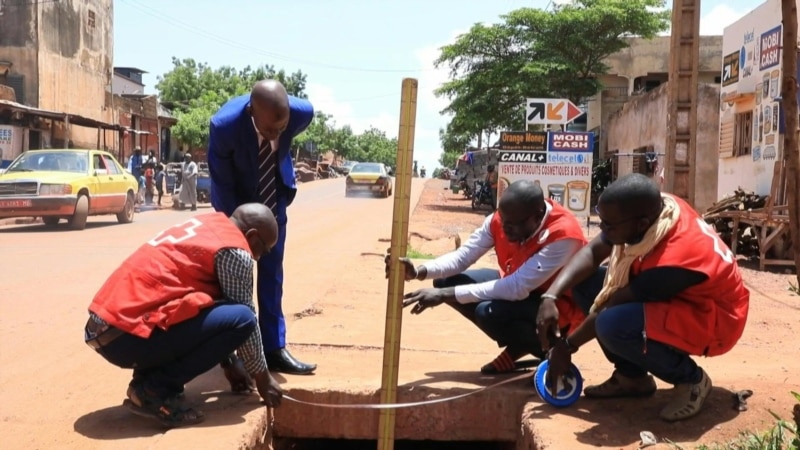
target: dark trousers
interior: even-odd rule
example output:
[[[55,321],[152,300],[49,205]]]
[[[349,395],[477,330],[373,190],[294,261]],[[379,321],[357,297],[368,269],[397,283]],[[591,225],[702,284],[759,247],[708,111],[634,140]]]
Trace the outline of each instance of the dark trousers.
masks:
[[[536,319],[541,300],[537,294],[533,294],[526,299],[518,301],[496,300],[483,301],[479,303],[461,304],[455,303],[449,304],[455,309],[474,324],[501,347],[508,347],[516,351],[522,351],[530,353],[539,358],[543,358],[544,354],[537,336],[536,325]],[[454,276],[434,280],[433,285],[437,288],[453,287],[460,285],[479,283],[499,279],[499,271],[491,269],[473,269]]]
[[[621,375],[634,378],[644,376],[650,373],[665,382],[673,384],[694,383],[701,381],[702,373],[692,358],[686,353],[665,344],[648,338],[645,343],[643,336],[645,321],[644,303],[634,302],[605,309],[598,316],[596,322],[596,332],[598,341],[607,359],[614,364],[615,368]],[[573,289],[573,296],[579,304],[591,304],[602,288],[607,268],[603,266],[591,277]]]
[[[148,339],[125,333],[97,351],[109,362],[119,367],[133,370],[133,383],[140,383],[149,390],[163,398],[182,391],[184,385],[199,375],[211,369],[242,344],[254,331],[257,324],[255,314],[246,306],[241,304],[219,303],[203,310],[195,317],[172,326],[166,331],[156,328]]]
[[[264,349],[267,353],[285,347],[285,337],[286,329],[285,320],[282,310],[283,280],[284,276],[283,263],[285,247],[287,219],[286,212],[288,202],[286,197],[279,192],[275,214],[278,225],[279,235],[274,247],[260,258],[257,264],[257,291],[259,318],[259,323]]]

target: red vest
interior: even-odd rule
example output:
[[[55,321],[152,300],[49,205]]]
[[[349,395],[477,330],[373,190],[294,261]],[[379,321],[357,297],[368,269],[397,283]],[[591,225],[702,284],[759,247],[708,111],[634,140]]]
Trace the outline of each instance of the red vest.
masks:
[[[580,225],[574,215],[558,203],[546,200],[551,209],[539,233],[531,237],[522,244],[509,241],[502,228],[502,221],[499,214],[495,213],[490,224],[490,228],[495,242],[495,248],[501,277],[505,277],[513,273],[529,259],[546,246],[559,240],[568,239],[574,239],[580,241],[582,245],[586,245],[587,241]],[[559,299],[556,303],[558,307],[560,327],[574,329],[584,320],[585,316],[578,306],[571,300],[571,293],[567,292],[564,299]],[[560,272],[559,270],[533,291],[539,294],[544,294]]]
[[[147,339],[155,327],[164,329],[193,317],[202,309],[209,306],[222,295],[215,269],[215,257],[218,251],[227,248],[240,248],[249,251],[249,246],[242,232],[223,213],[212,213],[196,216],[181,224],[163,231],[128,257],[104,284],[94,298],[89,309],[109,324],[131,334]]]
[[[677,197],[671,196],[680,206],[679,221],[666,237],[647,255],[635,262],[631,269],[631,278],[645,270],[657,267],[679,267],[706,274],[707,280],[680,293],[676,298],[663,302],[649,302],[645,304],[645,328],[648,338],[664,343],[694,355],[715,356],[728,352],[742,336],[748,313],[750,292],[744,285],[734,256],[712,227],[705,222],[688,203]]]

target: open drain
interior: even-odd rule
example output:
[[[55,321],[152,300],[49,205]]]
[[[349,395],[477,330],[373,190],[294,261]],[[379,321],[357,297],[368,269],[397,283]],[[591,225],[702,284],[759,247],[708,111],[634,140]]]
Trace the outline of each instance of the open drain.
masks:
[[[376,450],[378,441],[372,440],[321,439],[276,438],[273,442],[273,450]],[[480,441],[426,441],[400,440],[395,442],[394,450],[514,450],[516,445],[512,442]]]

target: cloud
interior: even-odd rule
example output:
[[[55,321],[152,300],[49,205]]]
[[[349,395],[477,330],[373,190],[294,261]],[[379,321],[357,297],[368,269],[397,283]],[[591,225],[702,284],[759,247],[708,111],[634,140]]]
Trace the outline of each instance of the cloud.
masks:
[[[397,115],[381,112],[373,116],[364,116],[357,113],[351,102],[341,100],[336,97],[332,89],[322,84],[316,83],[309,83],[306,88],[309,99],[313,102],[315,109],[323,112],[332,116],[338,126],[348,125],[353,129],[354,133],[359,134],[372,127],[385,131],[388,136],[393,137],[397,135],[398,127],[398,120]]]
[[[722,35],[724,28],[737,21],[749,12],[744,10],[740,11],[735,10],[724,4],[718,4],[703,16],[701,16],[700,27],[700,35]]]

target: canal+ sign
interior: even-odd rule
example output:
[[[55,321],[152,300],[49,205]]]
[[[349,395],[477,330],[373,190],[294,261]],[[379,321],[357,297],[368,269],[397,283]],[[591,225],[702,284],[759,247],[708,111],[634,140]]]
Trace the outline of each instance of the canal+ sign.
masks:
[[[548,152],[592,152],[594,145],[594,133],[590,132],[548,132]]]

